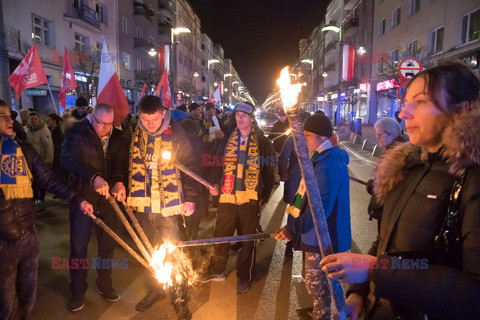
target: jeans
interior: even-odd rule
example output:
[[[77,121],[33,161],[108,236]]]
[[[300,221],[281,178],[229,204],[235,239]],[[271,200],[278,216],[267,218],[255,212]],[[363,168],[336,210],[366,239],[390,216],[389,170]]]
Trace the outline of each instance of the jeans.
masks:
[[[10,241],[0,240],[0,319],[4,320],[23,319],[27,319],[35,304],[39,259],[39,239],[38,234],[34,226],[28,232],[18,239]]]

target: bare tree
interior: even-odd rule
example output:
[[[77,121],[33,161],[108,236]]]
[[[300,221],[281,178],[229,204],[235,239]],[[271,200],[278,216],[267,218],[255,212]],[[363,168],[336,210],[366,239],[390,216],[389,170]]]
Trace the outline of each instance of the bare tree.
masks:
[[[83,96],[88,100],[97,95],[98,82],[99,70],[100,72],[101,55],[100,51],[93,51],[89,49],[80,49],[76,48],[70,51],[70,58],[72,65],[72,67],[76,75],[79,75],[85,81],[77,81],[78,86],[76,89],[77,96]]]
[[[147,91],[152,90],[150,89],[156,88],[160,80],[161,76],[161,74],[158,68],[151,68],[149,69],[143,70],[139,70],[135,71],[135,77],[140,80],[147,84]]]

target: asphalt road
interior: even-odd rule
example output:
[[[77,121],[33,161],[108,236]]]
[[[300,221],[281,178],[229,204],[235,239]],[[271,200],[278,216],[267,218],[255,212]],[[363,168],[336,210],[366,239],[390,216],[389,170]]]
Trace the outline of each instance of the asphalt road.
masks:
[[[41,242],[39,276],[37,300],[31,319],[98,319],[109,320],[132,319],[177,319],[168,298],[156,304],[150,309],[144,312],[137,312],[134,307],[145,294],[143,268],[119,247],[116,251],[114,259],[128,259],[127,268],[113,270],[113,285],[121,295],[121,300],[115,303],[111,303],[105,300],[96,292],[94,281],[96,277],[95,270],[89,269],[88,282],[89,288],[85,297],[85,308],[74,315],[67,310],[67,304],[70,297],[68,269],[52,269],[52,259],[69,259],[69,232],[68,205],[63,201],[53,199],[47,195],[47,212],[38,217],[37,222]],[[284,260],[285,243],[267,239],[258,245],[257,258],[257,275],[251,290],[244,295],[237,295],[235,291],[236,284],[234,251],[230,251],[230,257],[227,269],[230,274],[225,282],[197,285],[190,289],[190,306],[194,320],[261,320],[277,320],[298,319],[295,313],[296,308],[311,306],[311,301],[302,281],[302,253],[295,252],[293,260]],[[376,222],[368,221],[366,210],[369,200],[363,185],[351,181],[350,185],[352,233],[353,243],[352,252],[366,252],[376,235]],[[286,218],[284,214],[285,205],[281,200],[284,186],[280,185],[273,193],[269,202],[262,213],[261,224],[265,232],[273,233],[285,224]],[[373,176],[373,165],[376,160],[369,157],[355,146],[349,144],[344,145],[350,154],[350,175],[366,181]],[[200,238],[212,237],[214,217],[213,213],[202,220]],[[198,267],[206,266],[210,252],[208,248],[197,252],[199,258],[195,260]],[[93,231],[89,249],[89,257],[95,257],[97,253],[95,236]],[[120,232],[120,236],[128,241],[128,234]]]

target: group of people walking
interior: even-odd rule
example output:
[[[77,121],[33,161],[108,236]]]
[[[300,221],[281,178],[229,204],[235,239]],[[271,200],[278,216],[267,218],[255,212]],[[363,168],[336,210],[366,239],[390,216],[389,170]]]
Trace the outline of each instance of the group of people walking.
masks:
[[[78,106],[63,119],[75,118],[62,135],[62,117],[51,113],[44,126],[33,109],[28,112],[28,125],[24,132],[20,123],[13,121],[8,103],[0,101],[1,166],[0,179],[0,319],[27,319],[34,306],[39,258],[39,241],[36,229],[34,199],[41,204],[46,190],[69,202],[70,236],[70,260],[86,258],[91,228],[96,230],[99,259],[113,259],[115,243],[88,215],[96,215],[113,229],[117,229],[116,214],[106,198],[112,195],[132,208],[147,236],[154,246],[165,241],[191,240],[197,237],[201,218],[208,214],[210,206],[217,208],[213,237],[258,233],[262,208],[269,200],[277,175],[284,181],[287,222],[277,233],[276,239],[288,241],[288,247],[305,253],[305,282],[314,306],[300,315],[313,319],[330,319],[332,315],[328,277],[350,285],[346,293],[346,311],[350,319],[480,319],[480,218],[479,206],[480,130],[480,81],[464,64],[448,63],[421,72],[409,83],[399,116],[405,122],[410,144],[401,138],[401,128],[395,120],[380,120],[375,127],[380,144],[387,149],[366,189],[372,196],[368,210],[370,216],[378,220],[378,236],[368,254],[350,253],[351,238],[348,154],[341,147],[330,120],[322,111],[304,119],[303,129],[321,198],[334,253],[322,257],[314,221],[308,202],[308,198],[291,137],[268,138],[255,122],[255,106],[243,101],[230,111],[223,112],[210,104],[203,106],[195,103],[172,111],[165,109],[159,97],[143,96],[137,107],[137,116],[129,117],[119,129],[113,125],[114,108],[102,102],[89,111],[87,101],[78,101]],[[255,280],[256,242],[243,242],[237,258],[237,294],[246,294]],[[229,244],[214,245],[207,271],[200,276],[200,283],[226,280]],[[87,291],[87,269],[71,268],[69,311],[77,312],[84,308],[84,297]],[[170,298],[179,319],[191,319],[187,281],[175,281]],[[148,273],[146,295],[135,305],[138,311],[147,310],[155,303],[166,298],[168,292]],[[108,301],[115,302],[121,299],[112,282],[112,269],[97,268],[96,290]],[[209,181],[213,187],[208,190],[178,168],[177,162]],[[287,116],[280,110],[273,134],[283,134],[288,128]],[[168,150],[174,159],[161,157]]]

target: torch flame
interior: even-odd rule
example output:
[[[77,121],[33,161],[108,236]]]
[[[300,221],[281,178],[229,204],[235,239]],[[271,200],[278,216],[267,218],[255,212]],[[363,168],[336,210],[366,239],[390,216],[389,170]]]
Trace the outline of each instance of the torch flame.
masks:
[[[289,135],[291,132],[291,128],[289,128],[285,133],[285,135]]]
[[[161,157],[165,160],[170,160],[172,155],[173,154],[169,151],[164,151],[161,156],[163,156]]]
[[[165,260],[167,253],[172,253],[175,248],[173,244],[169,242],[164,243],[166,244],[161,245],[159,249],[155,250],[152,255],[151,263],[151,267],[152,267],[155,273],[155,278],[162,284],[166,287],[172,286],[172,280],[171,276],[173,271],[173,264]]]
[[[297,104],[298,95],[302,88],[302,84],[292,84],[289,73],[289,68],[288,66],[281,70],[281,74],[279,79],[277,79],[277,83],[280,88],[280,92],[283,103],[286,110],[290,109]]]

